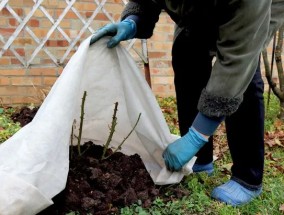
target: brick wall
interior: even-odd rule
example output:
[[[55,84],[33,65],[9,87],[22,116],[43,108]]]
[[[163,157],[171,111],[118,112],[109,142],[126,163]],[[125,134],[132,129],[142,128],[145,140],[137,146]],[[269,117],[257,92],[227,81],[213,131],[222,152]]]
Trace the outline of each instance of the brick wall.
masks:
[[[5,104],[40,103],[43,100],[50,89],[61,73],[64,67],[70,58],[75,52],[76,48],[72,48],[65,60],[61,61],[70,44],[80,35],[80,40],[75,44],[78,47],[81,41],[88,37],[92,32],[87,29],[84,33],[80,34],[81,29],[84,28],[84,22],[82,22],[76,13],[86,22],[99,7],[94,0],[81,0],[74,1],[73,8],[68,11],[58,26],[70,39],[69,43],[57,27],[51,34],[50,30],[68,6],[65,0],[44,0],[34,12],[33,8],[35,4],[33,0],[9,0],[7,4],[2,9],[0,4],[0,50],[3,54],[0,58],[0,103]],[[155,94],[163,96],[174,95],[173,79],[172,75],[170,50],[172,41],[173,23],[166,14],[162,14],[153,37],[147,41],[149,62],[150,67],[152,88]],[[124,6],[122,0],[107,0],[103,8],[108,14],[104,13],[101,9],[91,23],[90,28],[94,30],[110,22],[109,17],[115,20],[119,20],[120,14]],[[137,62],[143,72],[143,64],[140,58],[132,51],[131,53]],[[13,35],[29,15],[31,16],[15,38]],[[40,50],[33,56],[37,49],[43,41],[45,41]],[[13,41],[6,51],[5,46],[11,39]],[[138,39],[135,46],[142,49]],[[57,66],[51,58],[48,53],[53,56],[57,64]],[[48,18],[46,14],[53,18],[53,23]],[[72,2],[72,0],[68,0],[67,2]],[[47,40],[44,39],[49,36]]]
[[[81,34],[84,24],[99,7],[94,0],[43,0],[40,7],[33,12],[33,8],[35,4],[33,0],[9,0],[7,4],[1,9],[0,3],[0,54],[2,51],[2,57],[0,57],[0,102],[3,104],[9,104],[38,103],[42,102],[49,90],[63,70],[64,66],[75,52],[81,41],[88,37],[91,33],[88,29]],[[148,53],[151,76],[152,90],[156,95],[165,96],[174,95],[173,75],[173,71],[171,67],[171,50],[173,35],[173,23],[166,13],[161,13],[159,21],[155,29],[153,37],[147,41]],[[101,9],[90,24],[90,29],[97,29],[110,22],[109,17],[115,20],[119,20],[120,14],[124,6],[122,0],[107,0],[103,9],[109,13],[105,14]],[[68,6],[66,2],[71,2],[74,1],[73,7],[66,14],[58,26],[52,33],[50,31],[53,26],[52,21],[48,19],[47,14],[53,19],[53,23],[57,22]],[[64,55],[78,35],[80,38],[70,50],[69,54],[63,59]],[[143,73],[143,63],[133,51],[132,53]],[[22,22],[32,13],[25,26],[21,26]],[[14,39],[13,36],[19,27],[23,27]],[[6,44],[11,40],[13,41],[7,50],[4,49]],[[141,48],[139,41],[137,41],[135,47]],[[63,31],[69,39],[69,43],[62,33]],[[42,47],[37,50],[41,43]]]

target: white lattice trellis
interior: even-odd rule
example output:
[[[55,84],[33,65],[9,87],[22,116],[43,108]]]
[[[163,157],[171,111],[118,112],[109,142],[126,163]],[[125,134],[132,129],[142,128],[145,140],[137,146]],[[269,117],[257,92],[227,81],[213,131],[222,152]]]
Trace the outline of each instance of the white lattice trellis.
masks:
[[[29,8],[24,15],[19,15],[15,9],[15,0],[0,0],[0,12],[6,10],[10,17],[14,19],[18,22],[18,25],[12,33],[4,35],[0,34],[0,41],[3,45],[0,50],[0,58],[4,57],[9,50],[19,62],[19,64],[10,64],[8,68],[19,67],[23,68],[40,67],[54,67],[63,66],[68,61],[68,57],[72,51],[76,51],[78,47],[78,42],[83,39],[86,33],[92,34],[96,31],[91,26],[92,23],[96,22],[96,18],[99,14],[103,13],[111,23],[119,21],[113,17],[111,12],[105,8],[108,3],[124,5],[128,2],[126,0],[116,1],[115,2],[106,0],[98,1],[100,0],[94,0],[93,3],[96,9],[92,11],[91,15],[87,18],[81,15],[80,11],[73,5],[82,1],[78,0],[51,0],[54,2],[65,2],[65,7],[58,16],[58,18],[54,18],[50,12],[50,8],[46,7],[48,0],[30,0],[33,4],[32,8]],[[138,40],[134,39],[125,44],[128,51],[134,50],[135,52],[140,58],[144,64],[146,79],[150,85],[149,65],[148,61],[146,40]],[[42,13],[44,18],[48,20],[51,26],[48,30],[45,36],[41,38],[34,33],[32,28],[27,24],[33,19],[35,19],[35,13],[39,11]],[[75,37],[71,38],[60,25],[64,21],[67,13],[72,12],[82,24],[81,29],[77,29],[78,33]],[[47,46],[47,43],[51,36],[51,35],[57,32],[64,40],[68,42],[68,47],[65,46],[64,53],[59,56],[52,53],[52,48]],[[18,37],[19,38],[23,33],[33,39],[34,46],[31,54],[22,55],[17,51],[17,47],[13,45]],[[48,59],[50,59],[52,63],[46,63],[34,62],[36,57],[40,57],[41,52],[45,53]],[[136,42],[141,42],[141,50],[135,47]],[[13,3],[13,5],[9,5]]]

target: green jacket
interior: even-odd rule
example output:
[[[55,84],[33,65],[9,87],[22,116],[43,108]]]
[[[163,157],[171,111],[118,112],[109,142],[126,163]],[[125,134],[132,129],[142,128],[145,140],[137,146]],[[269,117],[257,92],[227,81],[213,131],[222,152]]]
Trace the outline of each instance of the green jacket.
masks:
[[[131,15],[135,15],[139,17],[137,24],[137,32],[136,37],[146,39],[152,36],[155,25],[159,19],[160,12],[165,10],[176,24],[174,40],[180,32],[194,23],[194,19],[190,19],[195,14],[195,9],[199,4],[203,7],[210,7],[214,11],[216,16],[221,13],[221,20],[219,19],[216,29],[218,33],[218,38],[216,41],[216,60],[213,66],[211,76],[206,87],[201,94],[198,106],[199,111],[210,117],[217,117],[230,115],[236,111],[242,101],[244,93],[253,77],[258,64],[259,57],[263,48],[271,39],[274,33],[283,22],[284,16],[284,0],[246,0],[217,0],[199,3],[201,2],[197,0],[130,0],[126,6],[122,14],[122,20]],[[214,12],[213,11],[212,16],[214,20]]]

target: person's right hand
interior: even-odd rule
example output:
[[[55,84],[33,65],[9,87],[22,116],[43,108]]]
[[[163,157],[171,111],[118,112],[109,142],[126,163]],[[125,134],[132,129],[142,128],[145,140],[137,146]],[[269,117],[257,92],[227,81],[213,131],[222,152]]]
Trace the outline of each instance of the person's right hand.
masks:
[[[163,153],[162,157],[163,156],[167,169],[171,171],[180,171],[185,164],[192,159],[199,150],[204,146],[207,141],[208,143],[208,139],[206,138],[192,127],[191,127],[187,133],[183,136],[167,146],[167,147]]]
[[[113,24],[115,23],[108,24],[97,31],[94,34],[91,39],[90,44],[91,45],[96,42],[100,39],[105,36],[112,36],[110,40],[108,41],[107,46],[108,48],[112,48],[119,44],[122,41],[130,39],[133,39],[136,33],[136,22],[130,19],[126,19],[118,23]]]

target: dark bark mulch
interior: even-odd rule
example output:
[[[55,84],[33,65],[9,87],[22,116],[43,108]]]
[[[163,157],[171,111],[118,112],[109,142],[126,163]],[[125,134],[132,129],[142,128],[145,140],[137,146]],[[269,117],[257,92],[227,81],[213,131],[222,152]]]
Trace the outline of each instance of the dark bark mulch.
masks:
[[[19,122],[21,126],[22,127],[26,125],[27,124],[32,121],[32,120],[36,114],[39,108],[40,107],[35,107],[31,109],[32,108],[27,107],[23,107],[11,115],[11,119],[15,122]]]

